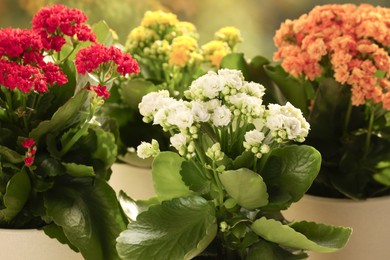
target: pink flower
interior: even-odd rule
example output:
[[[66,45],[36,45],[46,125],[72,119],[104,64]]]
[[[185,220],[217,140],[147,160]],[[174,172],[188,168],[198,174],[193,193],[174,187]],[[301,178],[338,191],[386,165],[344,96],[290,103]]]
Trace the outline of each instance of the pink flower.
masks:
[[[22,141],[22,146],[26,149],[27,149],[24,160],[25,165],[29,167],[33,164],[36,152],[37,146],[36,148],[35,142],[33,138],[25,138],[23,142]]]

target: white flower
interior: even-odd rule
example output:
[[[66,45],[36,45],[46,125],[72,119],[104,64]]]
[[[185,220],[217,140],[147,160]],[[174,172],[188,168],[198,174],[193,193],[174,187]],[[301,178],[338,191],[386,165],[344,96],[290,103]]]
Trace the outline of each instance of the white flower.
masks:
[[[140,158],[144,159],[148,158],[152,156],[154,157],[155,156],[160,152],[159,147],[159,145],[157,141],[153,139],[151,143],[145,142],[141,142],[141,143],[137,148],[137,154]]]
[[[210,114],[208,111],[208,110],[207,106],[205,102],[197,101],[192,101],[191,103],[192,109],[192,113],[195,121],[200,122],[207,122],[210,118]]]
[[[216,143],[211,146],[211,147],[207,149],[206,154],[206,156],[210,158],[211,160],[215,162],[223,160],[224,156],[224,154],[221,150],[221,148],[220,143]]]
[[[242,72],[240,70],[228,69],[219,69],[218,71],[218,75],[222,76],[225,80],[225,84],[228,85],[232,88],[237,89],[235,90],[240,90],[243,85],[244,79]]]
[[[254,130],[246,132],[244,138],[245,138],[245,142],[252,146],[260,144],[264,139],[265,138],[264,133],[257,130]]]
[[[149,118],[148,122],[152,120],[149,120],[152,119],[157,111],[162,108],[166,105],[170,103],[172,99],[170,98],[169,97],[169,92],[166,90],[161,90],[157,92],[152,92],[145,95],[142,99],[138,106],[140,114],[147,118]]]
[[[215,126],[226,126],[231,122],[232,114],[230,110],[224,105],[221,106],[216,108],[211,116],[211,120]]]
[[[170,103],[172,104],[167,108],[167,123],[170,125],[174,125],[178,127],[176,128],[183,129],[191,127],[194,121],[193,115],[191,110],[190,105],[188,102],[181,100],[178,101]]]
[[[203,100],[212,99],[218,97],[219,93],[223,90],[226,82],[224,78],[219,76],[213,71],[209,71],[208,73],[200,77],[192,82],[189,88],[189,90],[185,91],[185,96],[190,99],[195,100]]]
[[[178,133],[178,134],[173,135],[170,139],[171,144],[175,149],[179,151],[179,153],[183,152],[184,153],[186,149],[187,140],[186,136],[182,133]]]
[[[243,92],[249,95],[250,96],[256,97],[261,99],[264,96],[265,92],[265,88],[263,85],[253,82],[245,82],[241,90],[241,92]]]
[[[276,104],[272,104],[268,106],[269,110],[268,116],[266,122],[266,126],[270,129],[272,133],[275,137],[279,137],[281,140],[276,139],[278,142],[282,141],[287,138],[287,139],[302,142],[308,134],[310,127],[309,123],[304,118],[301,111],[288,102],[285,106],[281,106]]]

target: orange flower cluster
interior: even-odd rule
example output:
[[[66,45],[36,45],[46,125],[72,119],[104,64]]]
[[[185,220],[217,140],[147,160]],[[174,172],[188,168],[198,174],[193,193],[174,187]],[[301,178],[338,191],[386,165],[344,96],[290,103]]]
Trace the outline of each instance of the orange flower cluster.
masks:
[[[368,100],[378,103],[382,102],[384,108],[390,110],[390,59],[389,55],[390,41],[390,9],[364,4],[357,6],[352,4],[336,5],[330,5],[316,6],[312,11],[294,20],[286,20],[277,31],[274,40],[278,49],[274,54],[274,61],[282,61],[282,66],[287,72],[296,77],[304,77],[312,81],[321,76],[332,75],[338,83],[351,85],[352,105],[362,105]]]

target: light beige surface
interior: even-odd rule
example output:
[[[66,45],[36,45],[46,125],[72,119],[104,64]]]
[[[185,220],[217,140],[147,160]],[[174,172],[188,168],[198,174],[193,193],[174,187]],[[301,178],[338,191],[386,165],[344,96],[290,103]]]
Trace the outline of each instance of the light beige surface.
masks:
[[[137,167],[126,164],[121,164],[115,163],[112,167],[112,174],[109,183],[118,194],[121,189],[129,196],[134,199],[147,199],[155,195],[152,180],[151,168],[145,168]]]
[[[52,239],[46,235],[43,231],[34,229],[18,230],[0,229],[0,246],[1,244],[0,257],[1,260],[79,260],[84,259],[81,254],[75,252],[66,245],[59,243],[56,239]]]
[[[309,260],[386,260],[390,259],[390,227],[389,223],[390,209],[390,197],[375,198],[364,201],[355,201],[343,199],[330,199],[305,195],[302,200],[296,203],[283,213],[288,220],[309,220],[325,224],[330,224],[342,226],[348,226],[353,228],[353,233],[346,247],[338,252],[326,254],[310,253]]]

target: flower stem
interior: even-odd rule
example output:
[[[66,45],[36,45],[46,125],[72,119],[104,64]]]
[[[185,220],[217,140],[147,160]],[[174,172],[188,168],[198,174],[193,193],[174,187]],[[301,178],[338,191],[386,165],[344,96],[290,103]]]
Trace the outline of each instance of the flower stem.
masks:
[[[224,195],[223,190],[223,186],[219,178],[218,173],[219,175],[218,171],[215,170],[216,168],[215,162],[213,162],[213,175],[218,188],[219,193],[219,197],[218,206],[222,206],[223,204]]]
[[[352,102],[350,101],[348,105],[347,111],[346,114],[344,123],[343,136],[344,138],[347,137],[348,134],[348,130],[350,122],[352,111]]]
[[[373,127],[375,115],[375,106],[373,105],[371,106],[370,107],[370,115],[368,128],[366,137],[364,149],[364,153],[363,157],[364,159],[367,158],[367,154],[368,155],[371,142],[371,139]]]

